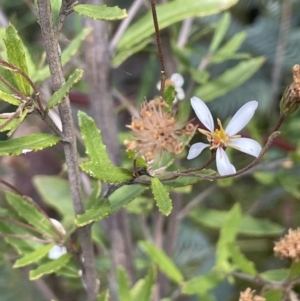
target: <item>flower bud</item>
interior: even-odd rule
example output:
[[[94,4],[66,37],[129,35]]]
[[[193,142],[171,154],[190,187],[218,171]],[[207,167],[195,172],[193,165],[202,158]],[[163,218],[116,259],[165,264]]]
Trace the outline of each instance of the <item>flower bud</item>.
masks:
[[[294,65],[293,70],[293,82],[285,91],[280,102],[280,111],[283,115],[287,116],[295,112],[298,108],[300,104],[300,65]]]

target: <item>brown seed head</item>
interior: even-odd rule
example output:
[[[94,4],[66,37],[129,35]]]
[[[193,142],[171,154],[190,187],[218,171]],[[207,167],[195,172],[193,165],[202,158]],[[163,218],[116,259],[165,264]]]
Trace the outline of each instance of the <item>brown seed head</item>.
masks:
[[[181,135],[193,136],[196,128],[191,123],[183,127],[179,127],[176,123],[175,115],[168,111],[168,104],[161,98],[156,98],[156,99],[143,103],[139,112],[139,116],[133,116],[131,124],[126,126],[132,130],[132,134],[134,141],[125,140],[124,143],[128,151],[129,150],[136,150],[137,156],[144,156],[146,161],[148,162],[152,161],[155,157],[157,155],[161,156],[164,151],[173,154],[179,154],[183,149],[183,144],[180,139]]]
[[[300,257],[300,228],[299,228],[295,230],[289,229],[288,234],[285,235],[282,239],[277,242],[275,242],[274,250],[275,254],[281,257],[282,258],[289,258],[295,261],[299,261]]]
[[[266,299],[258,295],[254,295],[255,293],[254,289],[252,292],[250,288],[247,288],[245,291],[240,293],[240,296],[239,301],[265,301]]]
[[[293,66],[293,83],[287,88],[282,97],[280,104],[280,109],[281,113],[285,115],[289,115],[295,112],[298,108],[300,104],[300,64],[299,66],[298,64]]]

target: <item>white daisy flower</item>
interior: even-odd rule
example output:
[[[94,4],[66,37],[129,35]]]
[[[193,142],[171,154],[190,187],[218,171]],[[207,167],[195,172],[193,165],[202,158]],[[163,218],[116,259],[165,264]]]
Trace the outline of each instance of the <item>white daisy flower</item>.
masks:
[[[198,118],[208,130],[198,129],[200,133],[205,134],[210,144],[198,143],[192,145],[189,151],[187,159],[192,159],[198,156],[205,148],[210,147],[210,149],[216,149],[216,161],[217,169],[220,175],[223,176],[236,173],[235,167],[231,164],[227,155],[226,154],[224,149],[229,146],[255,157],[258,157],[261,151],[261,147],[257,141],[247,138],[241,138],[241,136],[236,134],[246,126],[253,116],[258,105],[257,101],[249,101],[238,110],[224,130],[221,122],[218,118],[217,121],[220,129],[215,129],[212,115],[205,103],[200,99],[196,97],[191,97],[191,104]]]
[[[181,74],[177,73],[175,73],[171,75],[170,79],[167,79],[165,83],[166,86],[173,84],[175,88],[176,96],[174,100],[174,103],[177,103],[176,102],[184,99],[185,97],[185,93],[183,89],[184,80]],[[157,85],[157,89],[160,90],[161,88],[161,82],[158,82]]]

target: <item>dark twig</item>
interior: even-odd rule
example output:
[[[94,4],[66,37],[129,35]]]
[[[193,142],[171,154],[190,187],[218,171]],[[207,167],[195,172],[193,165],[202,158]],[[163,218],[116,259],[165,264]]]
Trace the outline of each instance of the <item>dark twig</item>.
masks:
[[[16,193],[20,195],[21,196],[25,195],[24,194],[14,186],[11,184],[2,179],[0,179],[0,183],[1,183],[6,186],[12,190]]]
[[[166,78],[164,61],[163,57],[163,53],[162,49],[161,40],[160,34],[158,21],[156,11],[156,2],[155,0],[151,0],[151,5],[153,20],[155,29],[157,46],[160,61],[161,69],[161,81],[160,96],[163,97],[165,88],[165,82]]]

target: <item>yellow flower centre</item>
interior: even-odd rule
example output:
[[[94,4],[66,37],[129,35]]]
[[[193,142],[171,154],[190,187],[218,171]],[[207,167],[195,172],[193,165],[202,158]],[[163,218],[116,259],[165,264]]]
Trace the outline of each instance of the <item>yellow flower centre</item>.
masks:
[[[217,122],[219,126],[219,129],[215,129],[214,132],[210,132],[205,130],[199,129],[198,129],[200,133],[204,134],[207,138],[209,142],[211,145],[210,149],[225,148],[227,147],[231,140],[231,138],[237,138],[241,136],[239,135],[229,136],[225,131],[220,120],[218,119],[217,118]]]

